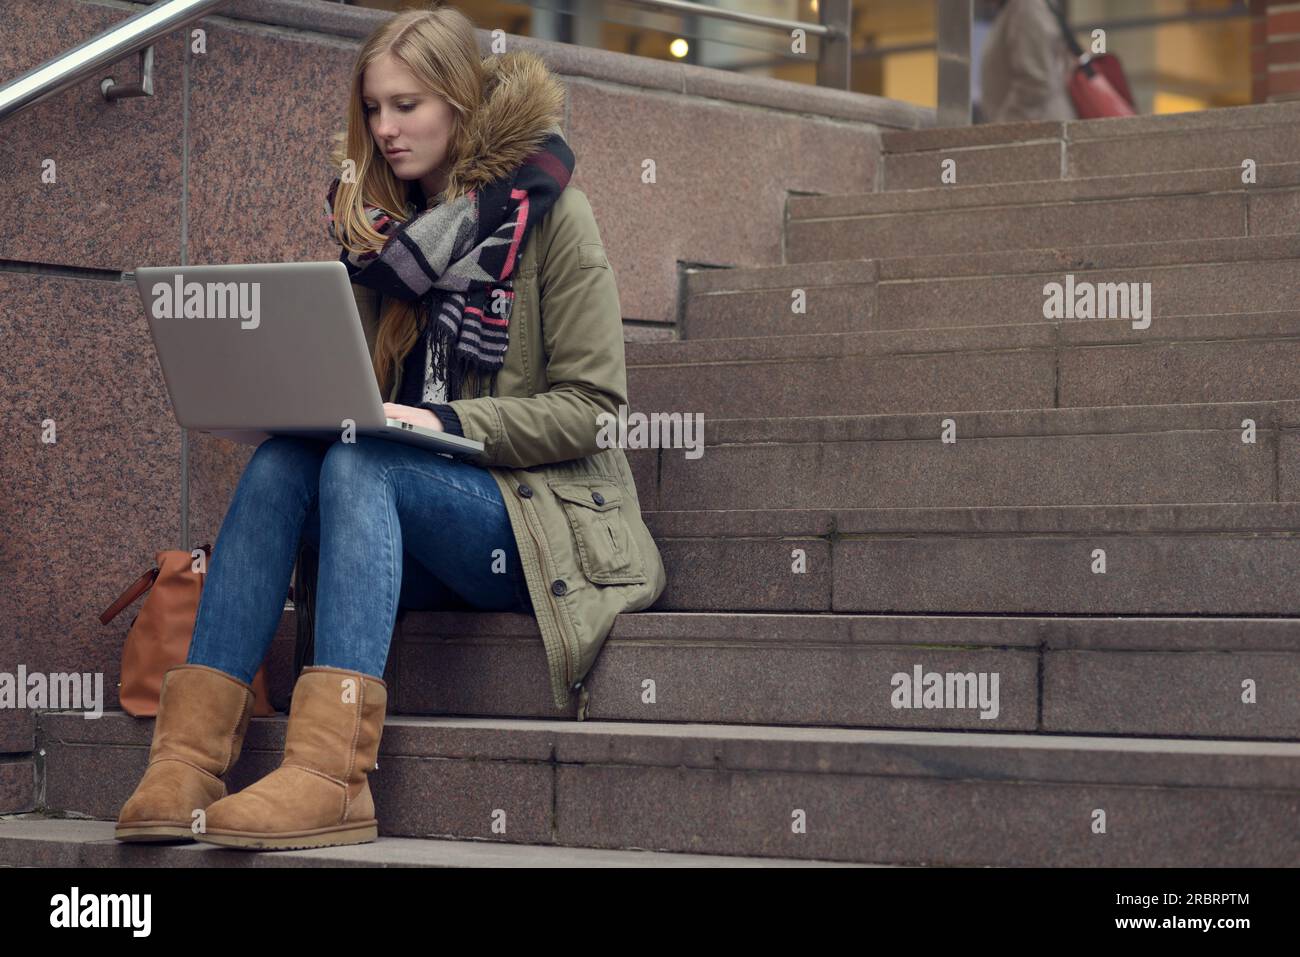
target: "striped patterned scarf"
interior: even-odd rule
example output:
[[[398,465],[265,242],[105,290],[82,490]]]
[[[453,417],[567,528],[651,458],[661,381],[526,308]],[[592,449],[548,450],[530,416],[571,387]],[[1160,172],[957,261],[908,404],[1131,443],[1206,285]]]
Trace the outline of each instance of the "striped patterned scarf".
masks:
[[[460,397],[461,384],[471,367],[477,372],[480,386],[487,375],[489,394],[504,363],[509,339],[509,322],[514,299],[513,274],[531,229],[544,217],[569,182],[574,165],[574,155],[558,131],[553,131],[538,149],[509,175],[451,201],[422,211],[408,202],[404,222],[367,203],[364,210],[373,228],[386,238],[381,250],[357,255],[342,248],[340,256],[352,281],[405,301],[420,300],[424,308],[419,343],[405,357],[399,403],[418,407],[424,387],[426,350],[432,350],[435,374],[446,383],[448,401]],[[325,205],[329,234],[336,243],[333,208],[340,179],[336,176],[329,188]]]

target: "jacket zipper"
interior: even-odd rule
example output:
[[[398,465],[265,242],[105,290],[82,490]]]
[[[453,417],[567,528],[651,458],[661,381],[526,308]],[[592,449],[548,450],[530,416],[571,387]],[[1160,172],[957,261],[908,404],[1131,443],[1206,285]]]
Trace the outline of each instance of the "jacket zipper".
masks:
[[[572,669],[567,644],[563,636],[560,621],[560,611],[549,587],[545,587],[545,591],[549,602],[553,608],[557,630],[561,632],[560,641],[565,663],[565,684],[566,690],[571,691]],[[543,567],[542,551],[541,544],[534,531],[525,505],[521,504],[520,508],[525,514],[525,523],[537,549],[539,568]]]

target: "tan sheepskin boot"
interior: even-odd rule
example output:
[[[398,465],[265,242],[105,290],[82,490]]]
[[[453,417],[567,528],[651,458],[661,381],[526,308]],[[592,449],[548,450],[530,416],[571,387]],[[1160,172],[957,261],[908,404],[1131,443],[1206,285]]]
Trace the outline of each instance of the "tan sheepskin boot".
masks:
[[[363,673],[330,667],[312,666],[303,669],[294,688],[287,728],[285,754],[278,768],[243,790],[213,803],[206,811],[206,827],[194,836],[201,842],[252,850],[307,848],[371,842],[377,839],[378,827],[367,774],[375,768],[386,709],[387,687],[383,680]]]
[[[228,794],[222,778],[238,759],[253,710],[254,698],[252,686],[218,669],[199,664],[184,664],[171,667],[163,676],[148,767],[132,795],[121,808],[115,832],[116,839],[129,842],[193,841],[197,813]]]

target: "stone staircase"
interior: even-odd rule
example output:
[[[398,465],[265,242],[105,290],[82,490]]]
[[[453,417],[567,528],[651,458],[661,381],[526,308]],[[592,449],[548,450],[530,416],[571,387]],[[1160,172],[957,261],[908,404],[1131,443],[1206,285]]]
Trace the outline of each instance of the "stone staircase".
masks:
[[[643,509],[668,567],[669,586],[653,610],[620,618],[591,676],[588,721],[554,720],[534,621],[518,614],[409,613],[390,656],[391,706],[374,786],[382,835],[366,860],[438,860],[443,847],[514,844],[525,858],[658,863],[664,850],[684,864],[824,862],[927,865],[1284,866],[1300,861],[1300,312],[1297,300],[1300,103],[1122,120],[886,133],[878,193],[789,198],[782,265],[689,272],[678,340],[626,344],[633,410],[704,414],[704,456],[670,448],[629,450]],[[96,722],[68,713],[39,717],[41,808],[110,821],[144,769],[153,724],[110,713]],[[126,861],[93,821],[0,822],[0,864],[56,859]],[[1044,287],[1072,275],[1077,283],[1151,283],[1150,325],[1127,319],[1044,319]],[[248,784],[277,765],[285,719],[256,719],[231,786]],[[267,856],[204,849],[223,861],[267,867]],[[956,158],[958,184],[939,185],[943,159]],[[293,613],[283,620],[277,654],[287,654]],[[1257,183],[1242,184],[1242,160],[1256,161]]]

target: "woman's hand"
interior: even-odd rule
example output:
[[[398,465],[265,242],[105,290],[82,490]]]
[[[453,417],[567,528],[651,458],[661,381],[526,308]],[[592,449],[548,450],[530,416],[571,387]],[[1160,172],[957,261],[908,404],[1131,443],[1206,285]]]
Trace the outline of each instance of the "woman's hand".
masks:
[[[443,431],[443,425],[436,415],[430,410],[393,403],[384,403],[383,407],[386,417],[407,421],[414,425],[431,429],[435,431]]]

